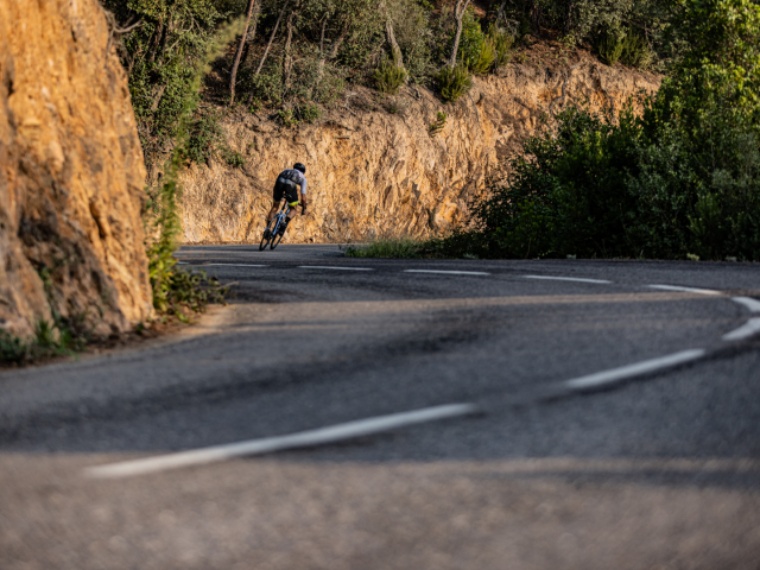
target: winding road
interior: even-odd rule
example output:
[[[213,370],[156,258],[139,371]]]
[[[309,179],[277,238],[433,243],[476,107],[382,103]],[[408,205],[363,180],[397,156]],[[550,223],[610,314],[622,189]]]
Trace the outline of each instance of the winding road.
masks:
[[[262,253],[252,246],[197,246],[180,249],[180,260],[232,284],[232,300],[179,334],[142,346],[29,369],[0,371],[0,569],[71,569],[442,570],[760,568],[760,268],[757,264],[618,261],[365,260],[344,257],[338,247],[285,245]]]

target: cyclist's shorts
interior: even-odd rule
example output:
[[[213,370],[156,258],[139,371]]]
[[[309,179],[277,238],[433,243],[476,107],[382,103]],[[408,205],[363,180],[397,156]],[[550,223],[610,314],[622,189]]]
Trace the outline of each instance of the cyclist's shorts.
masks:
[[[291,207],[295,207],[299,204],[298,185],[292,181],[284,178],[278,178],[274,187],[273,194],[273,200],[276,202],[280,202],[284,197]]]

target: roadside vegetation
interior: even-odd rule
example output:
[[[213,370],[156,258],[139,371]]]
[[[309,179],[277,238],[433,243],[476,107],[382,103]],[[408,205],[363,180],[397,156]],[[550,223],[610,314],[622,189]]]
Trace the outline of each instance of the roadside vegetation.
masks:
[[[630,109],[618,116],[594,116],[579,108],[559,116],[559,127],[527,142],[524,155],[511,166],[512,177],[473,209],[475,230],[420,248],[421,254],[538,257],[571,255],[588,256],[738,258],[754,259],[758,257],[757,185],[758,155],[756,2],[749,0],[496,0],[492,1],[438,0],[101,0],[113,16],[113,33],[126,69],[150,176],[146,214],[155,305],[163,313],[176,313],[200,281],[178,272],[173,256],[179,229],[177,172],[190,162],[207,162],[216,157],[236,166],[241,158],[224,146],[218,122],[225,105],[251,113],[265,113],[285,127],[317,121],[355,84],[375,89],[380,97],[392,97],[410,83],[428,87],[451,105],[468,92],[473,76],[497,72],[525,44],[546,39],[591,50],[604,63],[666,70],[671,76],[658,96],[643,102],[644,115],[635,115]]]
[[[559,114],[557,128],[546,130],[525,143],[524,154],[513,161],[506,182],[495,184],[488,196],[473,207],[473,229],[440,241],[417,244],[419,255],[527,258],[560,257],[601,257],[733,260],[760,260],[760,3],[749,0],[685,0],[675,4],[673,24],[664,31],[680,49],[658,94],[639,102],[643,111],[635,113],[633,102],[618,115],[596,115],[578,107]]]

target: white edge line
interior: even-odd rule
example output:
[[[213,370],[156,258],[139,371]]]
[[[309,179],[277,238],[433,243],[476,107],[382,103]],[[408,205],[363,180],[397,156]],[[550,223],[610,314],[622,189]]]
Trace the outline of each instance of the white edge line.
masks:
[[[405,273],[412,273],[435,274],[458,275],[488,276],[491,274],[487,272],[464,271],[444,270],[435,270],[413,269],[408,269],[403,271]]]
[[[649,288],[661,290],[673,291],[686,292],[698,294],[715,296],[717,295],[721,295],[723,294],[719,291],[704,289],[686,287],[666,285],[648,285]]]
[[[346,271],[374,271],[373,268],[346,267],[347,266],[299,266],[300,269],[320,269]]]
[[[734,341],[746,339],[760,332],[760,318],[752,318],[743,326],[729,333],[725,334],[722,338],[726,341]]]
[[[287,435],[209,447],[166,455],[87,468],[84,473],[87,478],[109,479],[121,478],[222,461],[237,457],[257,455],[290,449],[318,446],[383,432],[415,424],[469,415],[477,411],[478,407],[473,404],[451,404],[413,411],[375,417]]]
[[[552,276],[526,275],[522,277],[526,279],[543,280],[563,281],[576,282],[598,284],[611,284],[612,281],[595,279]]]
[[[760,301],[749,297],[735,297],[731,299],[735,302],[744,306],[751,312],[760,312]]]
[[[608,385],[640,375],[658,370],[665,369],[703,357],[706,352],[703,348],[684,351],[667,356],[653,359],[573,379],[563,382],[567,387],[574,390],[581,390]]]
[[[201,267],[219,266],[234,267],[254,267],[259,268],[270,267],[267,265],[259,264],[225,263],[207,263],[198,265]]]

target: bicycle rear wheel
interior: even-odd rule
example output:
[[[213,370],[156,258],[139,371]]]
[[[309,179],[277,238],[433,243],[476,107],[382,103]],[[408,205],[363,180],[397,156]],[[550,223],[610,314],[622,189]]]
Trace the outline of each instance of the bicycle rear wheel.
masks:
[[[266,234],[264,234],[260,242],[259,247],[259,251],[261,251],[265,250],[270,243],[272,236],[270,233],[268,238],[267,236],[266,238]]]

